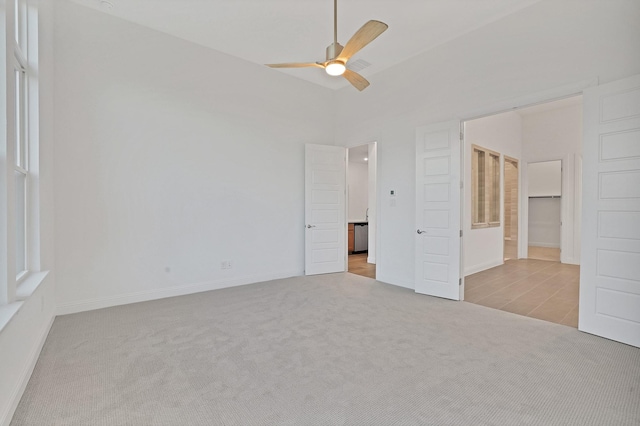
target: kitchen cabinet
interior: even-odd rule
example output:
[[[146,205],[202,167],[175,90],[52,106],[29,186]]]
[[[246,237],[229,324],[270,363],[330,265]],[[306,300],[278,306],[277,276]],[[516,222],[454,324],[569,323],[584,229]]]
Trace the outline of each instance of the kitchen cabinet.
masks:
[[[348,226],[348,254],[350,254],[354,251],[355,247],[355,227],[353,223],[349,223]]]

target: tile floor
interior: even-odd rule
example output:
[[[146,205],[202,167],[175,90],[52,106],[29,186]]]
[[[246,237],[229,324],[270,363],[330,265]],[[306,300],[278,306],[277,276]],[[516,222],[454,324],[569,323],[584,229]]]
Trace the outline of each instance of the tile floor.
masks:
[[[505,238],[504,243],[504,260],[513,259],[517,259],[518,255],[518,249],[517,245],[518,241],[516,240],[506,240]]]
[[[532,259],[521,259],[519,260],[509,260],[503,265],[465,277],[465,300],[468,302],[565,325],[577,327],[578,321],[579,266],[563,264],[556,262]]]

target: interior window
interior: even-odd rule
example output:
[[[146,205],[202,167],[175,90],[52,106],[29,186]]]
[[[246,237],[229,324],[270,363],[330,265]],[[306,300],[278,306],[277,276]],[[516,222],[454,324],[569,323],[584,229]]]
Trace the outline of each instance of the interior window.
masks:
[[[473,144],[472,149],[472,229],[496,226],[500,226],[500,154]]]

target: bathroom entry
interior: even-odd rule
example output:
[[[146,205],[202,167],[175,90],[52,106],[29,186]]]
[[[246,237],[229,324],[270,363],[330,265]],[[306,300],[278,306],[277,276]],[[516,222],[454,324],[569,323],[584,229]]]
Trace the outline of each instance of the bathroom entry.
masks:
[[[347,173],[347,195],[348,241],[347,245],[348,263],[348,271],[360,275],[375,278],[375,254],[376,182],[376,144],[372,143],[355,147],[349,149]]]
[[[519,184],[519,179],[518,160],[509,157],[505,155],[504,158],[504,243],[504,260],[514,259],[518,259],[518,214],[519,194],[518,190]]]

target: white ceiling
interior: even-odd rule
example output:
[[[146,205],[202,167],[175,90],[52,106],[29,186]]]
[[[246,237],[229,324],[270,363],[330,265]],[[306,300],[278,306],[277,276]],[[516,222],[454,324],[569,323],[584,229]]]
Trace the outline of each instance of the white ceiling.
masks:
[[[77,3],[258,64],[286,62],[312,62],[324,60],[326,47],[333,42],[333,0],[72,0]],[[541,0],[338,0],[338,41],[344,45],[354,32],[371,18],[388,23],[389,29],[355,56],[352,61],[362,59],[372,65],[359,72],[368,77],[438,45],[446,42],[533,4]],[[332,89],[336,89],[349,85],[343,78],[328,77],[322,69],[308,68],[304,69],[271,70],[289,74]],[[112,8],[104,7],[111,2]]]

